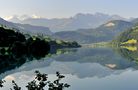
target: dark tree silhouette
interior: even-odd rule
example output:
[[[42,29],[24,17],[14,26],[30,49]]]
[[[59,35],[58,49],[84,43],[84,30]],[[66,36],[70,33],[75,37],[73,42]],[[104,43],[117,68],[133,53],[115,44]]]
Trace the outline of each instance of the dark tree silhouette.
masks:
[[[66,77],[62,75],[58,72],[56,72],[57,79],[52,82],[47,80],[48,78],[48,74],[43,73],[45,74],[43,74],[38,71],[35,71],[36,77],[35,75],[34,81],[33,79],[30,83],[29,81],[26,87],[27,89],[28,90],[46,90],[43,88],[47,87],[48,89],[49,90],[62,90],[66,88],[69,88],[71,86],[69,84],[65,83],[61,83],[60,81],[64,78]],[[20,86],[18,86],[16,82],[13,80],[12,79],[13,88],[10,88],[10,90],[22,90]],[[6,82],[1,80],[0,83],[0,87],[2,88],[3,86],[4,88],[3,83]]]

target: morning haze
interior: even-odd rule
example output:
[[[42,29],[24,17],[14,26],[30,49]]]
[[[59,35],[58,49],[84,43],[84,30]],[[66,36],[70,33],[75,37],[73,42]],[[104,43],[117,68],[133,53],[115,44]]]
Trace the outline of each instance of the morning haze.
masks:
[[[137,0],[1,0],[0,7],[0,11],[2,11],[2,13],[0,15],[2,17],[10,16],[15,15],[31,15],[35,14],[42,17],[49,18],[57,18],[68,17],[73,16],[78,13],[92,13],[92,14],[96,12],[100,12],[108,14],[116,14],[125,17],[137,17],[137,13],[138,14],[135,10],[137,8],[138,8],[137,4],[138,2]]]
[[[137,6],[138,0],[1,0],[0,5],[0,72],[0,90],[67,90],[138,90],[138,33],[138,11],[137,13],[138,5]]]

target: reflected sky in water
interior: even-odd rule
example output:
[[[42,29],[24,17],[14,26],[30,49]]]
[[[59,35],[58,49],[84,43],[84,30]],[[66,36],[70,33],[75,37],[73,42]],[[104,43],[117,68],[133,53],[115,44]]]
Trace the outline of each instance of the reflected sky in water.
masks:
[[[55,72],[58,71],[65,75],[67,77],[63,80],[72,86],[71,87],[65,90],[138,90],[138,70],[137,72],[138,66],[137,61],[135,60],[137,57],[137,51],[131,51],[125,48],[121,49],[101,48],[81,48],[79,49],[72,49],[71,52],[66,53],[62,54],[57,54],[53,55],[50,57],[43,58],[42,60],[34,60],[30,62],[27,62],[18,68],[11,70],[1,74],[0,77],[2,79],[6,79],[7,82],[5,84],[7,85],[1,90],[7,90],[11,85],[11,80],[15,80],[19,85],[20,86],[24,87],[29,81],[33,80],[34,76],[34,71],[37,70],[49,74],[49,78],[50,80],[54,80]]]

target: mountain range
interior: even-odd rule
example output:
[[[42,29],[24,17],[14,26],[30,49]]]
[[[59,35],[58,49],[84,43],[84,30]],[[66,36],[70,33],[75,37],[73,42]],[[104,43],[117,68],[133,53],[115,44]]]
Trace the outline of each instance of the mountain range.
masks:
[[[48,27],[39,26],[35,26],[27,24],[25,24],[14,23],[7,21],[1,18],[0,19],[0,25],[4,26],[5,27],[11,28],[16,30],[20,30],[18,31],[28,34],[26,33],[35,34],[39,34],[40,33],[46,35],[51,35],[52,33],[49,29]]]
[[[75,31],[63,31],[54,33],[53,37],[54,36],[56,38],[57,38],[69,41],[75,40],[76,41],[83,44],[102,42],[106,42],[111,40],[122,32],[130,28],[134,25],[134,23],[121,20],[112,20],[114,21],[110,21],[94,29],[79,29]]]
[[[52,32],[67,31],[71,31],[84,28],[87,29],[91,28],[95,28],[109,21],[114,20],[127,20],[127,19],[117,15],[110,15],[101,13],[89,14],[78,13],[78,14],[75,15],[75,16],[67,18],[52,18],[54,19],[40,18],[42,17],[37,18],[37,16],[30,17],[26,15],[23,16],[23,18],[16,16],[11,16],[13,17],[9,19],[9,21],[17,23],[28,24],[38,26],[44,26],[49,27]]]
[[[35,16],[35,17],[24,16],[21,18],[15,16],[9,19],[9,21],[6,21],[1,18],[0,19],[0,24],[6,25],[6,26],[18,29],[19,30],[22,32],[34,34],[42,33],[41,34],[49,35],[53,38],[70,41],[76,41],[82,44],[94,43],[101,42],[111,41],[113,38],[117,36],[122,32],[130,28],[136,24],[137,22],[138,24],[138,19],[134,19],[132,20],[121,17],[117,15],[109,15],[101,13],[91,14],[84,14],[80,13],[72,17],[68,18],[64,18],[58,19],[60,18],[48,19],[39,17]],[[13,22],[15,23],[12,23]]]

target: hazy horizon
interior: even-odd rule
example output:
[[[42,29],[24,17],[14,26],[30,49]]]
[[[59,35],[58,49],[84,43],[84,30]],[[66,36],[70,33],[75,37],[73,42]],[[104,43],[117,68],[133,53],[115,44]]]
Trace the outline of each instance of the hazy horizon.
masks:
[[[2,18],[6,20],[10,20],[11,18],[16,17],[21,20],[26,17],[31,18],[41,18],[52,19],[56,18],[57,19],[61,19],[74,17],[79,14],[87,15],[88,14],[93,15],[100,14],[112,16],[115,15],[120,16],[120,17],[128,19],[133,18],[138,18],[136,17],[124,17],[117,14],[111,14],[99,12],[91,13],[85,13],[81,12],[83,13],[77,13],[73,15],[66,17],[67,16],[59,17],[53,17],[49,18],[47,17],[43,17],[39,15],[34,14],[30,15],[25,14],[23,15],[14,15],[2,17]]]
[[[2,18],[11,16],[16,15],[20,15],[18,16],[25,15],[31,15],[38,16],[46,18],[65,18],[73,16],[78,13],[88,13],[93,14],[97,12],[103,13],[111,15],[118,15],[126,18],[135,17],[133,18],[138,17],[138,12],[136,12],[136,8],[138,8],[137,4],[138,2],[137,0],[115,0],[78,0],[59,0],[61,1],[55,0],[36,0],[38,1],[30,0],[2,0],[0,4],[0,8],[1,14],[0,12],[0,17],[2,17]]]

